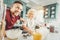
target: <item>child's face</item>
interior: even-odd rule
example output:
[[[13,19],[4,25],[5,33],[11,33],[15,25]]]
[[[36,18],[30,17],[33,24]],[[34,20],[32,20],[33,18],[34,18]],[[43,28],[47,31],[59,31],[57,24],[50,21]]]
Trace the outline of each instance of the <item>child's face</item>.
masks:
[[[28,15],[29,18],[33,18],[34,16],[34,12],[31,11]]]

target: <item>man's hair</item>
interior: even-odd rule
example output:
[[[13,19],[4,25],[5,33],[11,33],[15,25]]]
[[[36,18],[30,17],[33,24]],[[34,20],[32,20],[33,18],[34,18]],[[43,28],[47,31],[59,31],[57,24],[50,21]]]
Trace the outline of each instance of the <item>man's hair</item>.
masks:
[[[22,5],[23,5],[22,2],[18,1],[16,1],[12,4],[18,3]]]

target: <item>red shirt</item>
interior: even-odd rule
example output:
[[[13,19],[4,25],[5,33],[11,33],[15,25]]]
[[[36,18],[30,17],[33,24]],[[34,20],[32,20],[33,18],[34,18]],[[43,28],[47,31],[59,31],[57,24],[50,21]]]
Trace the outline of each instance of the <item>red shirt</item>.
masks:
[[[20,16],[15,16],[14,18],[11,14],[10,10],[6,10],[6,28],[5,29],[7,30],[12,29],[13,25],[15,24],[18,19],[20,19]]]

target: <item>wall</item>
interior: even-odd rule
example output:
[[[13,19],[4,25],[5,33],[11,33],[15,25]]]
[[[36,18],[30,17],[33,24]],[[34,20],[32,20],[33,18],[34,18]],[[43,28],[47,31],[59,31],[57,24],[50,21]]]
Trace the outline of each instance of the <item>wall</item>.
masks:
[[[51,20],[49,24],[52,25],[56,26],[55,27],[55,31],[59,31],[56,33],[50,33],[47,35],[47,39],[45,40],[60,40],[60,0],[57,0],[57,6],[56,15],[56,19],[52,20]]]
[[[57,3],[56,14],[56,19],[50,21],[52,22],[49,22],[53,24],[52,25],[56,26],[54,27],[59,27],[60,29],[59,25],[60,27],[60,0],[58,0]]]
[[[49,25],[54,25],[55,27],[59,27],[60,25],[59,26],[60,22],[60,5],[59,0],[57,2],[56,13],[56,19],[49,19],[50,21],[49,20]]]
[[[56,22],[57,26],[59,29],[57,30],[60,30],[60,0],[57,0],[57,8],[56,12],[57,10],[56,14],[57,18]],[[60,34],[60,31],[59,32]]]

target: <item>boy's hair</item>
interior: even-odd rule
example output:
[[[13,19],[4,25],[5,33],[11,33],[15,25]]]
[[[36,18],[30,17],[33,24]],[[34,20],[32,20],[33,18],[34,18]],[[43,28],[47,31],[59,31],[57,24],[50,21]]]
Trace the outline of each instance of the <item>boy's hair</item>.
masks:
[[[22,2],[18,1],[16,1],[12,4],[18,3],[22,5],[23,5]]]

